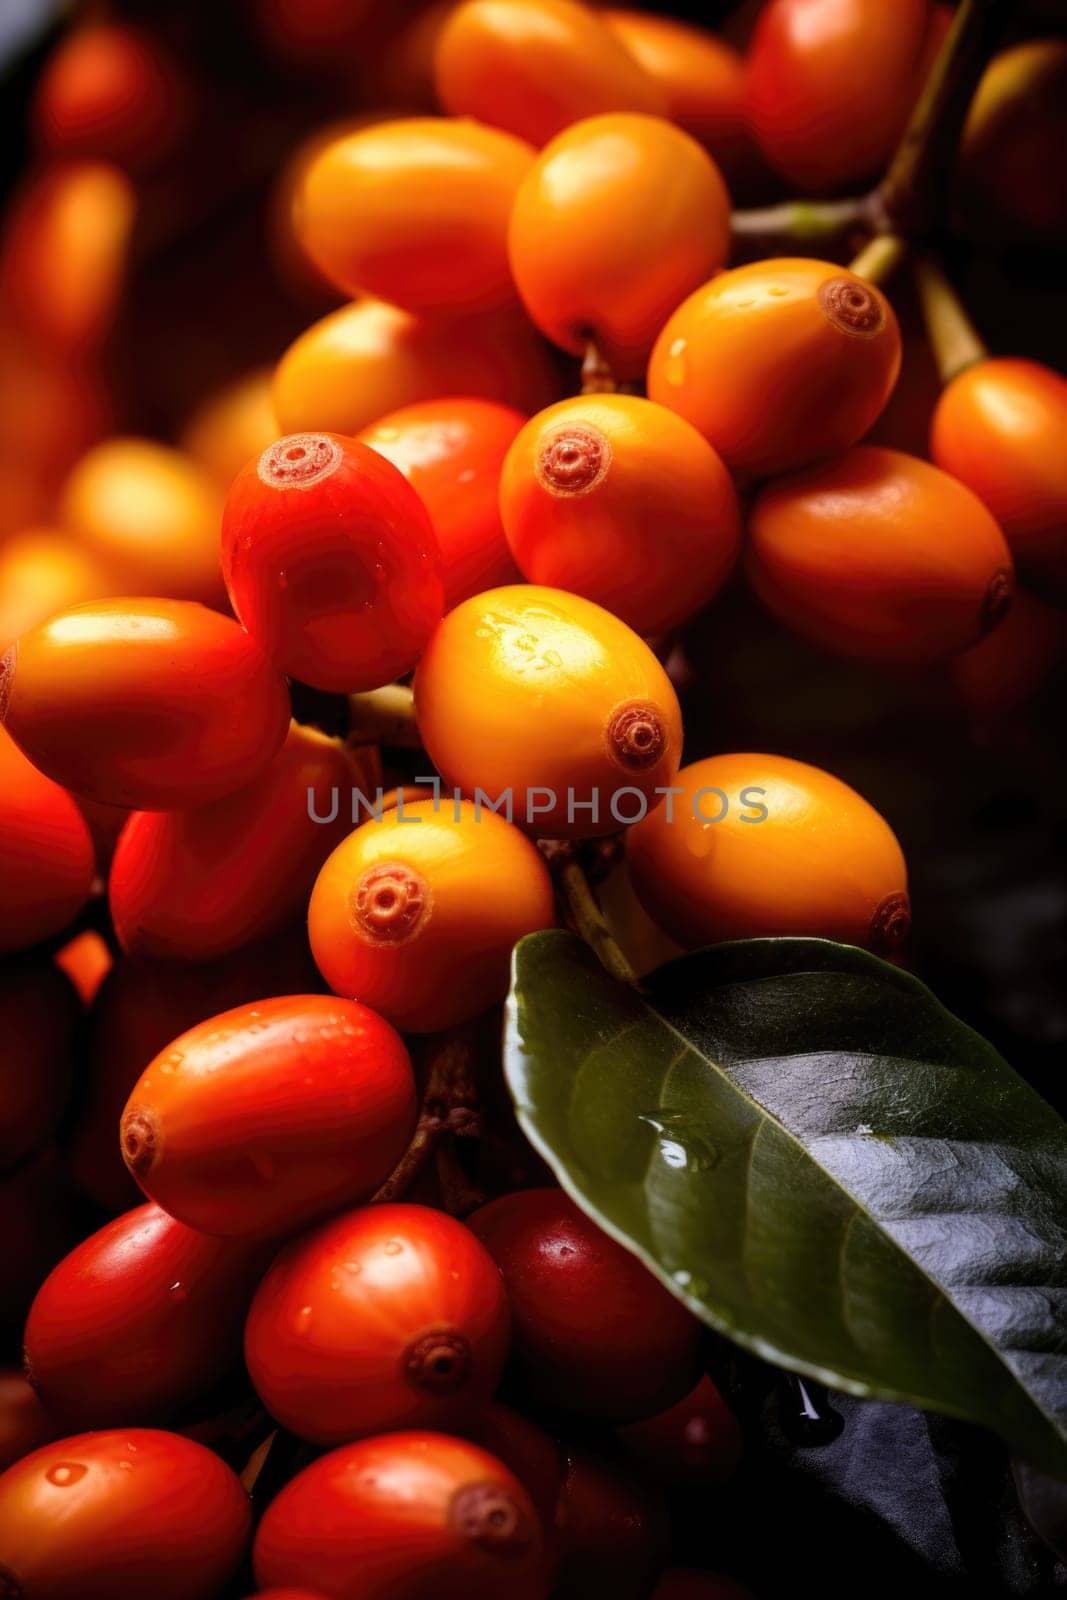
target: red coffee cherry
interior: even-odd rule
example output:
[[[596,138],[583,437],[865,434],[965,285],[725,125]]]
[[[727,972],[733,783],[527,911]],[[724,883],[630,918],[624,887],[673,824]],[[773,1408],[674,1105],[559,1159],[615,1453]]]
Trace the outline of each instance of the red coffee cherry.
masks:
[[[10,1167],[51,1138],[65,1108],[71,1089],[76,1033],[82,1011],[75,991],[66,977],[49,962],[43,961],[0,972],[0,1169]]]
[[[19,1367],[0,1368],[0,1473],[28,1454],[57,1437],[63,1431],[53,1421],[25,1374]]]
[[[441,559],[427,511],[402,474],[376,451],[336,433],[297,433],[274,443],[239,474],[228,494],[223,520],[223,572],[233,606],[246,627],[285,673],[327,691],[354,692],[379,687],[412,669],[444,608]]]
[[[196,603],[158,599],[114,599],[80,605],[60,613],[23,636],[0,661],[0,720],[37,768],[76,793],[115,806],[170,810],[205,803],[242,787],[262,773],[283,742],[289,725],[289,703],[284,683],[257,644],[231,620]]]
[[[151,1595],[154,1600],[215,1600],[238,1566],[249,1537],[251,1514],[248,1499],[236,1475],[213,1452],[177,1434],[147,1429],[123,1429],[75,1435],[37,1449],[0,1476],[0,1578],[5,1592],[22,1600],[116,1600],[117,1596]]]
[[[542,1403],[586,1415],[622,1421],[650,1415],[679,1399],[694,1382],[700,1329],[695,1319],[634,1257],[595,1226],[560,1189],[537,1189],[504,1196],[475,1211],[468,1223],[500,1267],[511,1303],[515,1366],[531,1392]]]
[[[299,994],[239,1007],[188,1030],[155,1058],[135,1086],[120,1122],[120,1137],[125,1163],[148,1196],[190,1226],[221,1235],[273,1236],[290,1232],[341,1206],[368,1197],[386,1177],[405,1148],[415,1124],[416,1102],[410,1058],[396,1030],[365,1006],[333,997]]]
[[[645,1600],[651,1585],[667,1560],[670,1544],[670,1527],[665,1504],[656,1492],[641,1484],[623,1470],[583,1449],[565,1448],[564,1473],[554,1517],[558,1557],[551,1600],[586,1600],[591,1594],[610,1594],[614,1600]]]
[[[265,1262],[263,1248],[199,1234],[150,1203],[119,1217],[82,1242],[53,1269],[40,1288],[29,1312],[24,1335],[25,1358],[35,1386],[50,1412],[66,1428],[114,1427],[120,1418],[139,1423],[163,1423],[178,1414],[186,1404],[208,1391],[239,1359],[243,1316]]]
[[[509,1312],[500,1273],[490,1256],[465,1227],[442,1212],[422,1206],[388,1204],[347,1212],[292,1243],[278,1258],[255,1295],[246,1327],[245,1354],[250,1376],[264,1404],[283,1426],[316,1444],[329,1445],[396,1428],[453,1428],[489,1401],[506,1357]]]
[[[381,1435],[342,1447],[318,1459],[291,1481],[268,1507],[255,1538],[254,1567],[260,1585],[318,1585],[335,1600],[484,1600],[545,1600],[541,1531],[533,1506],[518,1480],[491,1454],[463,1440],[427,1431]]]
[[[666,1411],[618,1430],[616,1436],[628,1457],[648,1473],[666,1484],[721,1484],[731,1479],[741,1459],[743,1441],[739,1423],[710,1378],[703,1376],[689,1394]]]
[[[0,954],[23,949],[60,932],[76,915],[90,895],[95,871],[95,853],[88,825],[71,795],[32,765],[6,730],[0,725],[0,881],[3,885],[3,913],[0,919]],[[0,713],[2,717],[3,669],[0,663]]]

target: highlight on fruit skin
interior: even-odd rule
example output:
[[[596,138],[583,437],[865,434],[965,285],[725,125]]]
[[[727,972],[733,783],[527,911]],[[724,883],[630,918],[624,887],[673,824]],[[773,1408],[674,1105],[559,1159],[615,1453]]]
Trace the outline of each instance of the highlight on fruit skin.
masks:
[[[404,1031],[436,1032],[463,1022],[504,999],[509,985],[511,950],[523,935],[555,925],[552,881],[540,853],[519,828],[488,807],[446,796],[409,803],[365,821],[338,846],[321,869],[308,906],[309,937],[316,963],[335,994],[358,995]]]
[[[730,940],[796,935],[828,938],[894,957],[902,949],[910,929],[906,863],[890,826],[864,798],[835,776],[809,764],[776,755],[740,753],[710,757],[683,768],[676,781],[683,793],[673,799],[673,821],[664,808],[630,830],[626,844],[627,871],[640,901],[652,918],[683,947],[694,948]]]
[[[837,655],[874,662],[927,663],[946,659],[971,646],[998,624],[1009,608],[1015,588],[1014,567],[1004,534],[980,500],[960,482],[928,463],[894,450],[860,445],[839,456],[763,486],[749,512],[745,569],[756,593],[772,613],[807,639]]]

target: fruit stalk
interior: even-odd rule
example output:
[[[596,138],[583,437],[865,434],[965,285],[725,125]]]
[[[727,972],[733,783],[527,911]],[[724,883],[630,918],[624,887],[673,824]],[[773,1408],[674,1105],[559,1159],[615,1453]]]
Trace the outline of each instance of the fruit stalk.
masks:
[[[784,239],[800,244],[813,245],[830,241],[869,225],[866,200],[860,196],[837,200],[796,199],[762,207],[733,211],[731,226],[735,246],[740,245],[746,259],[774,248]]]
[[[417,1124],[409,1145],[392,1172],[370,1199],[372,1204],[392,1203],[404,1197],[447,1137],[477,1137],[480,1131],[480,1117],[475,1079],[475,1054],[473,1038],[467,1027],[443,1035],[437,1040],[431,1056],[426,1087]]]
[[[573,850],[552,851],[549,857],[557,887],[576,931],[591,947],[607,971],[618,981],[633,987],[639,987],[638,975],[615,939],[594,894],[583,866]]]
[[[585,395],[617,392],[617,386],[613,372],[595,340],[589,339],[586,346],[581,369],[581,393]]]
[[[850,270],[858,276],[872,283],[881,285],[895,272],[906,256],[908,247],[906,241],[896,233],[878,234],[867,243],[850,264]]]
[[[987,357],[988,352],[966,312],[956,292],[938,263],[928,255],[917,258],[913,268],[926,330],[942,382],[945,386],[962,371]]]

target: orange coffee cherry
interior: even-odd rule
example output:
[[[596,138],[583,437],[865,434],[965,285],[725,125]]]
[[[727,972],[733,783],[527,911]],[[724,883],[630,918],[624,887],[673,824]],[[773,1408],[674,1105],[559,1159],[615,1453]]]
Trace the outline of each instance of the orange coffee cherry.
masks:
[[[64,533],[47,527],[32,527],[8,537],[0,546],[0,652],[13,643],[17,638],[59,610],[114,592],[116,585],[97,557]]]
[[[198,463],[176,450],[147,439],[121,437],[102,442],[80,459],[67,479],[60,500],[60,521],[64,528],[114,575],[113,592],[144,593],[221,605],[225,603],[220,563],[219,532],[223,499],[218,485]]]
[[[1067,40],[1048,38],[1025,41],[1000,52],[987,67],[972,101],[960,144],[959,195],[970,232],[1000,241],[1004,236],[1061,246],[1067,241],[1067,185],[1062,154],[1067,138]]]
[[[263,772],[283,742],[290,723],[286,685],[262,651],[236,623],[204,607],[187,602],[153,599],[120,599],[79,605],[30,630],[0,660],[0,721],[37,767],[75,792],[111,805],[166,810],[205,803],[241,788]]]
[[[404,1031],[439,1031],[469,1019],[506,997],[512,948],[523,935],[554,925],[555,917],[551,876],[536,848],[518,829],[492,811],[442,795],[440,802],[420,801],[363,823],[335,850],[319,874],[308,909],[309,935],[316,962],[335,993],[359,997]]]
[[[512,581],[518,576],[507,545],[498,504],[501,469],[509,448],[526,420],[516,409],[482,399],[448,398],[417,403],[387,414],[358,436],[401,471],[418,494],[430,516],[441,554],[447,607],[491,587]]]
[[[1014,575],[1010,551],[995,520],[972,492],[938,468],[896,451],[864,446],[764,487],[750,512],[747,570],[757,594],[777,617],[817,644],[849,657],[877,661],[923,662],[944,659],[973,644],[1002,618],[1013,596]]]
[[[435,54],[435,79],[438,97],[447,111],[506,129],[540,146],[580,119],[610,112],[663,113],[664,103],[660,90],[619,40],[588,7],[569,0],[467,0],[453,11],[439,34]]]
[[[182,449],[210,473],[225,491],[248,461],[262,452],[280,435],[271,399],[272,367],[263,367],[247,372],[207,396],[186,423],[181,439]]]
[[[529,314],[546,335],[568,352],[582,353],[592,339],[618,378],[638,377],[662,325],[681,300],[725,263],[729,247],[729,197],[715,163],[689,135],[660,118],[620,114],[593,117],[564,131],[544,149],[518,191],[508,240],[513,276]]]
[[[498,313],[446,320],[425,319],[378,300],[365,299],[343,307],[315,323],[290,346],[275,371],[271,397],[280,428],[287,433],[320,429],[353,435],[399,407],[462,392],[532,412],[556,397],[558,388],[546,350],[526,319],[513,313]]]
[[[1007,718],[1045,689],[1067,660],[1067,628],[1062,609],[1048,605],[1020,586],[1005,620],[978,644],[954,657],[949,665],[953,685],[977,723],[989,724]]]
[[[0,954],[23,949],[64,930],[89,898],[95,874],[95,854],[89,828],[72,796],[30,762],[4,727],[0,725],[0,881],[3,885],[3,913],[0,917]]]
[[[768,476],[845,449],[863,436],[884,407],[899,372],[901,347],[898,321],[883,292],[846,269],[829,262],[799,258],[764,260],[720,274],[681,303],[659,334],[648,367],[648,395],[683,416],[702,432],[733,471],[748,477]]]
[[[311,259],[343,293],[369,292],[414,311],[473,311],[493,308],[515,298],[507,260],[507,230],[515,195],[535,156],[532,148],[509,134],[462,119],[420,118],[379,122],[338,139],[313,159],[301,185],[294,211],[297,235]]]
[[[1022,574],[1067,599],[1067,380],[1048,367],[1023,359],[989,358],[968,367],[948,384],[934,413],[930,441],[932,460],[975,492],[1000,524]]]
[[[530,585],[502,587],[464,602],[445,617],[429,643],[415,676],[415,700],[419,730],[432,761],[448,782],[472,798],[480,795],[495,803],[510,794],[516,823],[546,837],[593,836],[615,831],[660,802],[657,792],[673,781],[681,754],[682,728],[677,696],[658,659],[638,635],[600,606],[559,590]]]
[[[695,429],[668,409],[642,398],[606,393],[561,402],[532,418],[512,445],[501,478],[499,505],[513,556],[529,581],[563,589],[599,603],[641,634],[657,634],[691,616],[722,586],[735,560],[741,531],[734,486],[719,457]]]
[[[636,892],[649,914],[679,943],[690,948],[728,940],[789,935],[824,937],[893,954],[909,931],[910,917],[905,860],[892,830],[872,806],[840,779],[805,763],[774,755],[730,754],[699,761],[681,770],[676,781],[682,792],[628,833],[626,864]]]

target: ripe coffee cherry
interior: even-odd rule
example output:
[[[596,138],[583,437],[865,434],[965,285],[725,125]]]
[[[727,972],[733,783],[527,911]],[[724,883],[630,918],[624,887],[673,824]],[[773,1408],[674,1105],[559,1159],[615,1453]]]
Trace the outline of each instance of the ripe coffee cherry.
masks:
[[[144,593],[221,605],[224,601],[217,540],[223,500],[217,484],[200,465],[182,453],[144,438],[115,438],[99,444],[81,458],[66,481],[60,503],[60,522],[81,545],[96,556],[113,578],[112,593]]]
[[[891,156],[925,76],[925,68],[944,32],[944,22],[926,0],[820,0],[769,0],[761,12],[748,57],[748,110],[751,126],[767,158],[790,182],[805,192],[825,192],[873,176]]]
[[[529,581],[563,589],[599,603],[641,634],[657,634],[691,616],[722,586],[734,562],[741,537],[736,491],[720,459],[693,427],[666,408],[633,396],[604,394],[561,402],[531,419],[510,449],[500,483],[500,506],[511,552]]]
[[[543,837],[588,836],[612,832],[659,802],[656,791],[671,784],[679,763],[682,733],[677,697],[659,661],[639,636],[602,608],[564,591],[530,585],[503,587],[466,601],[447,615],[435,633],[415,677],[415,696],[419,729],[432,760],[447,781],[472,796],[479,790],[493,802],[511,791],[516,821]]]
[[[55,1267],[39,1289],[26,1322],[24,1344],[27,1367],[49,1413],[66,1428],[114,1427],[122,1417],[131,1423],[165,1423],[224,1377],[240,1358],[242,1320],[265,1262],[263,1247],[209,1237],[185,1226],[151,1203],[121,1215],[80,1244]]]
[[[270,366],[254,369],[209,394],[188,419],[182,434],[182,445],[185,452],[207,470],[226,492],[239,472],[251,458],[259,456],[278,436],[278,427],[270,397],[273,370]]]
[[[591,339],[618,378],[638,378],[661,326],[682,299],[725,263],[729,245],[730,199],[714,162],[689,135],[658,117],[618,114],[588,118],[558,135],[540,155],[519,189],[511,222],[509,244],[512,272],[528,313],[545,334],[564,349],[581,355]]]
[[[692,294],[671,316],[657,338],[648,369],[649,396],[687,419],[710,441],[732,471],[747,477],[764,477],[845,449],[865,433],[883,409],[899,373],[901,350],[899,326],[891,306],[880,290],[840,266],[825,261],[787,258],[761,261],[723,273]]]
[[[78,1434],[37,1449],[0,1476],[0,1572],[12,1594],[28,1600],[114,1600],[118,1594],[150,1594],[158,1600],[215,1600],[237,1568],[249,1538],[251,1515],[248,1499],[236,1475],[213,1452],[175,1433],[137,1428]]]
[[[11,1167],[53,1137],[71,1090],[76,1034],[81,1012],[76,993],[68,979],[48,961],[0,970],[0,1127],[0,1169]]]
[[[34,528],[10,535],[0,547],[0,651],[6,650],[17,638],[58,611],[103,596],[113,587],[102,564],[65,534],[46,527]]]
[[[468,1224],[499,1265],[512,1307],[513,1353],[517,1371],[538,1401],[589,1416],[620,1421],[651,1415],[680,1398],[695,1380],[700,1325],[639,1261],[595,1226],[560,1190],[539,1188],[504,1196],[475,1211]]]
[[[515,298],[507,261],[507,228],[516,193],[535,155],[522,139],[464,118],[416,118],[381,121],[339,138],[313,159],[301,185],[294,213],[298,237],[312,260],[343,294],[372,293],[413,311],[477,311],[500,306]]]
[[[121,1121],[120,1134],[125,1163],[148,1196],[189,1226],[222,1235],[270,1236],[291,1232],[339,1206],[368,1197],[392,1169],[414,1128],[416,1109],[413,1076],[407,1050],[391,1026],[365,1006],[329,997],[296,995],[238,1007],[187,1031],[150,1063],[131,1094]]]
[[[50,1418],[38,1395],[21,1369],[13,1367],[0,1368],[0,1473],[26,1455],[52,1440],[62,1431]]]
[[[514,408],[482,399],[448,398],[421,402],[392,411],[361,432],[360,439],[392,463],[415,489],[430,515],[442,557],[446,609],[489,588],[518,578],[504,535],[498,503],[500,475],[505,456],[526,418]]]
[[[752,1592],[725,1575],[691,1569],[672,1568],[664,1575],[652,1594],[652,1600],[755,1600]]]
[[[673,821],[664,809],[645,820],[627,838],[627,865],[636,893],[651,916],[678,942],[689,948],[732,939],[786,935],[819,936],[892,954],[908,934],[910,919],[905,861],[893,831],[869,803],[840,780],[815,767],[779,755],[740,754],[712,757],[682,769],[676,782],[685,792],[673,798]]]
[[[95,852],[87,824],[70,794],[33,766],[4,727],[0,725],[0,881],[3,885],[3,914],[0,918],[0,954],[26,948],[63,930],[89,898],[95,873]],[[0,663],[0,712],[2,716],[3,672]]]
[[[210,804],[180,812],[134,812],[125,824],[116,848],[109,879],[110,906],[116,934],[126,953],[166,960],[209,961],[299,919],[319,868],[351,828],[350,790],[374,788],[376,762],[351,758],[338,741],[294,723],[284,746],[266,772],[251,785]]]
[[[1063,445],[1067,432],[1067,380],[1047,366],[1026,360],[989,358],[964,369],[946,387],[933,417],[930,444],[933,461],[976,493],[1000,525],[1021,573],[1055,596],[1067,597],[1067,457]]]
[[[542,1567],[542,1538],[533,1506],[517,1479],[491,1454],[465,1441],[429,1431],[381,1435],[339,1448],[315,1461],[287,1485],[267,1508],[255,1538],[254,1567],[260,1585],[319,1585],[336,1600],[453,1600],[544,1600],[546,1589]]]
[[[534,845],[503,817],[470,802],[420,801],[363,823],[334,851],[318,877],[308,911],[310,942],[318,966],[335,993],[361,996],[404,1031],[425,1032],[450,1028],[501,1001],[507,993],[511,952],[520,937],[555,924],[553,890],[548,870]]]
[[[764,487],[750,513],[747,570],[756,593],[776,616],[813,642],[842,655],[864,660],[915,662],[942,660],[973,644],[1001,620],[1012,600],[1014,575],[1010,552],[999,527],[979,499],[958,481],[919,459],[891,450],[864,446]]]
[[[1047,604],[1020,587],[1004,622],[975,646],[953,658],[948,668],[955,688],[977,721],[986,725],[1008,717],[1046,688],[1067,658],[1067,638],[1061,609]]]
[[[286,686],[256,643],[231,620],[193,603],[156,599],[122,599],[76,606],[28,632],[0,661],[0,720],[36,766],[69,789],[111,805],[152,809],[176,809],[213,800],[244,786],[264,771],[285,738],[290,719]]]
[[[341,693],[378,687],[411,670],[444,607],[440,556],[426,509],[400,473],[369,447],[335,434],[316,432],[293,435],[275,442],[238,475],[227,498],[223,522],[223,570],[233,607],[249,632],[285,672],[314,687]]]
[[[669,1485],[722,1485],[733,1476],[741,1459],[743,1440],[740,1425],[711,1380],[704,1375],[689,1394],[666,1411],[618,1430],[616,1437],[629,1459],[658,1482]]]
[[[532,412],[556,397],[559,390],[544,345],[525,317],[509,311],[446,320],[421,317],[371,298],[341,308],[314,324],[291,345],[276,369],[271,395],[281,428],[292,431],[322,428],[352,435],[400,406],[462,392]]]
[[[1061,246],[1067,239],[1067,189],[1060,157],[1067,135],[1067,42],[1060,38],[1030,39],[1001,51],[987,67],[970,106],[960,145],[959,196],[968,230],[981,237],[992,237],[999,246],[1007,238]]]
[[[618,1467],[582,1449],[567,1447],[564,1451],[564,1473],[555,1511],[555,1527],[558,1558],[551,1600],[583,1600],[595,1593],[611,1594],[617,1600],[644,1600],[667,1558],[670,1546],[670,1528],[665,1504],[654,1490],[641,1484]]]
[[[449,112],[505,128],[539,146],[581,119],[608,112],[660,113],[665,109],[661,92],[625,47],[588,7],[568,0],[468,0],[451,11],[437,39],[434,61],[435,86],[441,103]]]
[[[295,1241],[282,1252],[257,1291],[248,1318],[244,1349],[249,1373],[264,1405],[283,1426],[317,1445],[333,1445],[373,1433],[408,1428],[448,1429],[464,1422],[490,1400],[507,1353],[509,1310],[500,1274],[492,1258],[464,1226],[440,1211],[415,1205],[386,1204],[347,1212]]]

